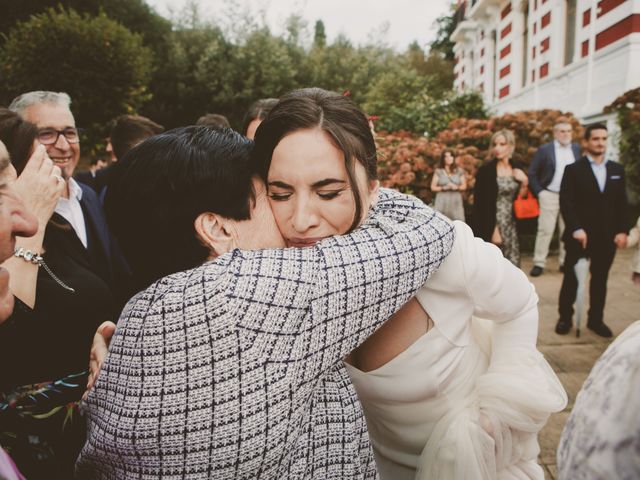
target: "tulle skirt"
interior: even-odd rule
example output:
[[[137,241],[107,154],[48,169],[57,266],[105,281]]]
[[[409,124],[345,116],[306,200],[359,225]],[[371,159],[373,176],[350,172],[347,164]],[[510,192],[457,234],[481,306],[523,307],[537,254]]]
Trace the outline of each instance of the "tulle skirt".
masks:
[[[443,480],[544,479],[544,473],[537,460],[540,451],[537,436],[551,413],[561,411],[566,406],[567,398],[564,389],[550,366],[537,350],[515,349],[511,352],[501,352],[501,362],[488,367],[491,350],[491,323],[473,318],[473,337],[479,348],[468,348],[468,354],[460,364],[455,374],[461,378],[460,386],[468,382],[472,385],[471,389],[460,387],[434,399],[433,403],[446,401],[448,405],[447,413],[434,421],[428,440],[419,458],[415,478],[421,480]],[[440,409],[435,405],[424,405],[436,411]]]

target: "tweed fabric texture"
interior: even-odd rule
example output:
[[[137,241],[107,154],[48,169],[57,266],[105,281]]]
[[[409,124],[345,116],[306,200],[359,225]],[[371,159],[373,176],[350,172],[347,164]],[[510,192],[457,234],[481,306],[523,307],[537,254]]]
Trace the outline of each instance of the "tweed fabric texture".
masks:
[[[79,478],[106,479],[200,479],[363,479],[378,478],[361,407],[341,360],[416,293],[449,253],[455,236],[451,222],[414,198],[384,189],[363,226],[350,234],[326,239],[312,248],[233,251],[199,267],[165,277],[134,297],[123,311],[100,377],[87,399],[88,437],[76,467]]]

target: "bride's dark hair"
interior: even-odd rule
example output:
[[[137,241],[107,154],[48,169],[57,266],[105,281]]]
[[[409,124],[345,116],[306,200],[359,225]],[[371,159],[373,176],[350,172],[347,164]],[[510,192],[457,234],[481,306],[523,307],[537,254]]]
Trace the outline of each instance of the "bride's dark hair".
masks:
[[[252,155],[254,167],[266,183],[274,149],[284,136],[299,130],[319,128],[330,136],[337,148],[343,152],[348,177],[355,200],[355,216],[349,231],[358,226],[362,215],[362,200],[355,176],[355,161],[360,162],[364,167],[369,180],[375,180],[377,176],[377,164],[376,147],[367,117],[348,97],[318,88],[307,88],[293,91],[284,95],[272,109],[257,129],[255,139],[255,145]]]

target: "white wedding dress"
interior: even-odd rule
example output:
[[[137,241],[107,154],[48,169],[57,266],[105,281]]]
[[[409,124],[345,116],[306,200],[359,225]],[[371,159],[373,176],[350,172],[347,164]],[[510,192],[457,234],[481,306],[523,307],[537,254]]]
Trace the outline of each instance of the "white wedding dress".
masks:
[[[415,296],[436,325],[401,354],[374,371],[363,372],[352,366],[346,365],[362,403],[382,480],[426,479],[436,480],[545,479],[537,460],[539,450],[537,435],[551,413],[563,410],[567,402],[566,394],[556,375],[535,347],[538,327],[537,294],[524,273],[504,258],[498,248],[474,237],[469,227],[457,221],[454,248],[441,267]]]

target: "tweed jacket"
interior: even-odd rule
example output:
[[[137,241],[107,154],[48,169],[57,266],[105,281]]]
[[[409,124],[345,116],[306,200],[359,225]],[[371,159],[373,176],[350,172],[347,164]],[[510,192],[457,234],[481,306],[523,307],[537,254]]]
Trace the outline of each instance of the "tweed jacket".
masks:
[[[341,360],[416,293],[452,249],[454,234],[451,222],[414,198],[385,190],[362,227],[349,234],[325,239],[314,247],[231,252],[197,268],[165,277],[132,299],[123,311],[100,377],[87,399],[88,437],[76,467],[78,478],[105,479],[145,478],[284,479],[363,479],[378,478],[361,406]]]

